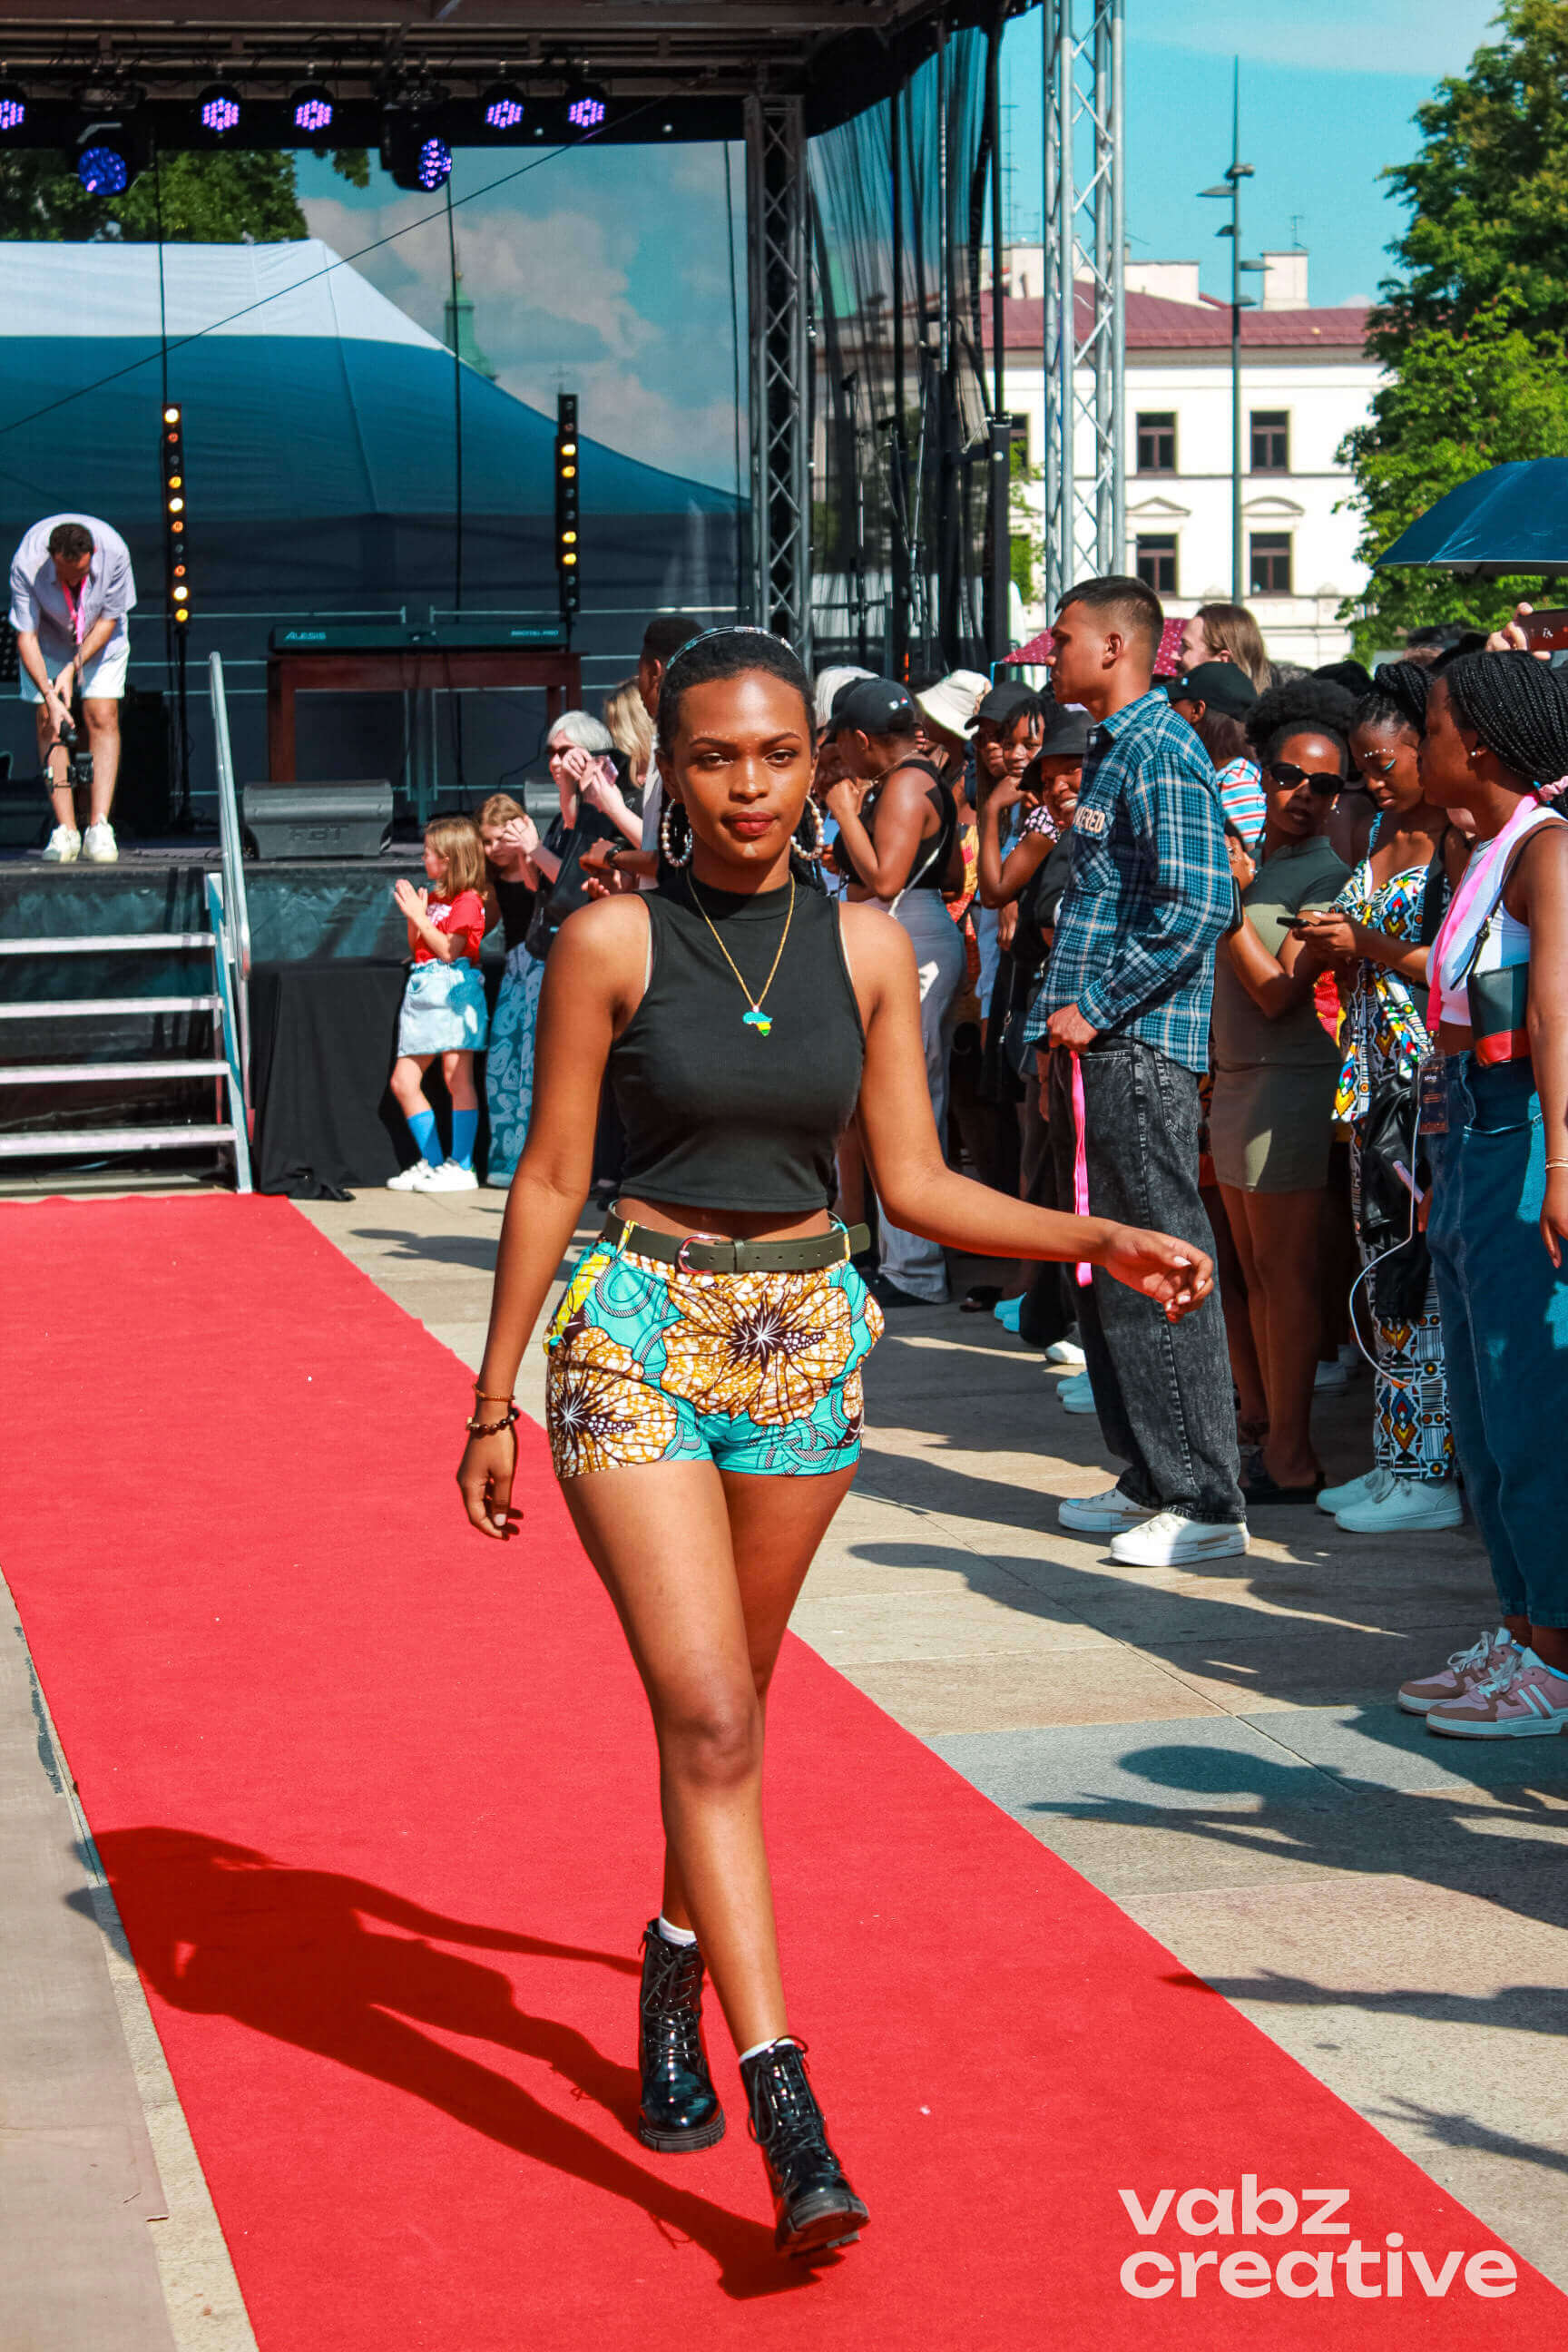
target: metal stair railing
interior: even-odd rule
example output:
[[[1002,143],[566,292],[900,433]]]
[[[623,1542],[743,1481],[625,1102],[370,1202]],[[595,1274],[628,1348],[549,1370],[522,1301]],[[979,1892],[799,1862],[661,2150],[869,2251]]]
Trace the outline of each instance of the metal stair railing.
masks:
[[[217,778],[222,885],[216,913],[210,891],[207,902],[221,960],[226,962],[233,1025],[228,1034],[231,1061],[236,1054],[240,1111],[247,1138],[253,1135],[254,1116],[250,1089],[250,1042],[248,985],[251,970],[251,939],[243,862],[243,843],[234,772],[222,656],[216,651],[209,656],[209,677]]]

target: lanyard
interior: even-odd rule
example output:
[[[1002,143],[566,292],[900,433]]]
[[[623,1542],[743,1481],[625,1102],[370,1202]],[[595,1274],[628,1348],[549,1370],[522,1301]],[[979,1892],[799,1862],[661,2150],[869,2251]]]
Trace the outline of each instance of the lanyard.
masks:
[[[85,595],[78,596],[68,583],[61,579],[59,583],[67,604],[73,628],[75,645],[79,648],[84,637],[84,615]],[[86,582],[85,578],[82,585],[85,592]]]

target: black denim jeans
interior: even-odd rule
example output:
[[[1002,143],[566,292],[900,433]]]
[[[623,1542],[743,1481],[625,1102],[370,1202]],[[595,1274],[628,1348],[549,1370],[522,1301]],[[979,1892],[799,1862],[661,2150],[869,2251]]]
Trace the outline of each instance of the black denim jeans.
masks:
[[[1222,1310],[1216,1291],[1197,1311],[1173,1326],[1159,1307],[1098,1269],[1079,1297],[1080,1334],[1101,1429],[1109,1449],[1128,1465],[1118,1484],[1138,1504],[1209,1524],[1243,1519],[1232,1386]],[[1089,1213],[1172,1234],[1212,1255],[1215,1242],[1198,1188],[1199,1081],[1194,1074],[1136,1038],[1107,1036],[1082,1053]],[[1051,1056],[1049,1124],[1059,1200],[1072,1201],[1075,1136],[1071,1055],[1059,1050]]]

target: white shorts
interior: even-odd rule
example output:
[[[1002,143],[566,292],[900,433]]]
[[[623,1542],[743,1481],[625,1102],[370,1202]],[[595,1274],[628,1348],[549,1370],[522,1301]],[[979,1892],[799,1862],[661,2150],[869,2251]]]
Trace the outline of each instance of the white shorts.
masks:
[[[79,698],[117,699],[123,698],[128,667],[129,639],[112,640],[84,667],[79,686]],[[24,668],[20,673],[20,693],[25,702],[41,706],[44,696]],[[57,677],[69,657],[68,651],[60,653],[58,660],[52,658],[47,648],[41,647],[51,679]]]

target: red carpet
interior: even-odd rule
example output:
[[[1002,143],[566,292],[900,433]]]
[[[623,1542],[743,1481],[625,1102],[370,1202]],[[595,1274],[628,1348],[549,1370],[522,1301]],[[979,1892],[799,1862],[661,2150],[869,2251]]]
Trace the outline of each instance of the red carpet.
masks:
[[[263,2352],[707,2352],[707,2347],[1013,2352],[1013,2347],[1494,2347],[1559,2336],[1565,2299],[1529,2271],[1504,2301],[1474,2293],[1462,2262],[1496,2240],[1169,1955],[798,1643],[785,1655],[774,1711],[769,1803],[787,1973],[832,2126],[875,2219],[860,2247],[815,2279],[778,2265],[721,2024],[712,2036],[732,2127],[721,2148],[680,2161],[651,2158],[631,2137],[636,1940],[656,1895],[653,1744],[609,1607],[577,1550],[533,1433],[528,1536],[504,1552],[465,1532],[452,1482],[464,1370],[281,1202],[208,1199],[3,1208],[6,1570],[119,1899]],[[1345,2234],[1197,2235],[1211,2208],[1188,2200],[1142,2239],[1117,2193],[1237,2189],[1247,2174],[1266,2189],[1344,2189]],[[1337,2254],[1403,2235],[1403,2298],[1358,2300]],[[1118,2274],[1141,2246],[1171,2259],[1171,2292],[1138,2301]],[[1250,2285],[1293,2248],[1283,2285],[1245,2300],[1220,2284]]]

